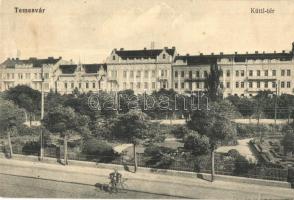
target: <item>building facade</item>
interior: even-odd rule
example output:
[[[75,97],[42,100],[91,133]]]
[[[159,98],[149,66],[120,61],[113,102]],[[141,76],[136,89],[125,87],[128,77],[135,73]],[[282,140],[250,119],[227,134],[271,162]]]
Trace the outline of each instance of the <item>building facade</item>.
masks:
[[[111,53],[106,62],[107,66],[107,76],[108,82],[107,91],[116,91],[130,89],[137,93],[141,93],[146,92],[150,93],[153,91],[159,90],[161,88],[169,89],[173,88],[172,83],[172,65],[176,52],[175,47],[171,48],[166,47],[162,49],[152,49],[134,50],[114,49]]]
[[[4,91],[12,87],[19,85],[25,85],[29,86],[34,89],[41,91],[43,81],[44,92],[48,92],[55,89],[56,71],[61,63],[66,63],[61,57],[57,58],[49,57],[45,59],[30,58],[26,60],[22,60],[17,58],[8,59],[3,62],[0,66],[0,91]]]
[[[258,91],[269,90],[278,94],[294,94],[294,42],[291,51],[287,51],[269,53],[261,52],[239,54],[236,52],[233,54],[221,54],[199,55],[182,55],[176,54],[176,48],[149,49],[135,50],[114,49],[109,56],[104,64],[76,64],[57,58],[49,57],[45,59],[30,58],[26,60],[14,59],[8,59],[0,65],[0,91],[4,91],[17,85],[27,85],[37,90],[41,90],[42,80],[45,93],[51,90],[64,94],[70,94],[76,89],[81,92],[116,91],[131,89],[137,94],[146,92],[151,93],[160,89],[173,89],[179,93],[188,93],[206,90],[206,79],[211,72],[211,66],[217,65],[221,71],[220,84],[224,97],[232,95],[245,96],[249,97],[256,95]]]
[[[59,66],[59,68],[56,73],[57,78],[56,85],[56,91],[62,94],[71,94],[75,89],[82,93],[92,92],[96,92],[101,91],[106,89],[107,80],[106,77],[106,64],[64,64]]]

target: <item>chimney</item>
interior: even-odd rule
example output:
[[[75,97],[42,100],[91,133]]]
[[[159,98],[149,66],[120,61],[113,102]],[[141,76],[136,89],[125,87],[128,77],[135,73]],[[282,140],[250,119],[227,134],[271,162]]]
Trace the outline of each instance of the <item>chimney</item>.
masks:
[[[175,46],[172,46],[172,49],[175,50]]]
[[[239,53],[236,51],[235,54],[236,55]]]
[[[212,55],[214,55],[213,51],[211,54]]]
[[[116,50],[118,49],[114,48],[114,52],[118,51]]]
[[[120,51],[123,51],[124,49],[125,48],[120,48]]]
[[[188,52],[186,55],[187,57],[190,56]]]
[[[169,47],[164,47],[165,50],[169,49],[167,48]]]
[[[276,54],[276,51],[274,51],[274,54]]]
[[[294,42],[292,42],[292,52],[294,55]]]
[[[265,51],[263,51],[263,54],[265,54]]]
[[[49,60],[53,60],[55,58],[51,57],[48,57]]]
[[[248,54],[248,51],[246,51],[246,54]]]
[[[20,58],[16,58],[17,62],[19,59]]]
[[[285,53],[285,50],[283,50],[282,53]]]
[[[203,53],[200,53],[200,56],[203,56]]]
[[[255,51],[255,54],[258,54],[258,51]]]
[[[62,59],[61,55],[60,57],[59,55],[59,59]]]
[[[223,52],[220,52],[220,55],[223,55]]]

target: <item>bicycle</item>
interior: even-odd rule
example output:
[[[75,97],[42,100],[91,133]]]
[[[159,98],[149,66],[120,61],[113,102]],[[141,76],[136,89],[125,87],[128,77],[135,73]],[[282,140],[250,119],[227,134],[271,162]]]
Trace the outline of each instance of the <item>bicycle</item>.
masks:
[[[129,179],[125,178],[121,178],[121,179],[117,185],[116,188],[117,186],[117,191],[123,192],[127,192],[129,189],[129,187],[126,183],[126,181]]]

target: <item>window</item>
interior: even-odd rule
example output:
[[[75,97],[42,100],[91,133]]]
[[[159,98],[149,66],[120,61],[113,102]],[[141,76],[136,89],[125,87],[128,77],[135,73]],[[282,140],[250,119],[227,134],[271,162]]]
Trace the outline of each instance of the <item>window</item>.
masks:
[[[68,89],[67,88],[67,83],[64,83],[64,88]]]
[[[147,78],[148,78],[149,73],[148,70],[145,70],[144,73],[144,77]]]
[[[239,88],[239,82],[236,82],[235,87],[238,88]]]
[[[142,71],[138,70],[136,76],[138,78],[142,77],[141,76],[141,72]]]
[[[249,76],[253,76],[253,70],[249,70]]]
[[[272,70],[272,76],[276,76],[276,70]]]
[[[204,71],[204,77],[207,78],[208,76],[208,72],[206,71]]]
[[[200,75],[199,71],[196,71],[196,77],[199,78],[200,76]]]
[[[252,88],[253,86],[253,82],[251,80],[249,83],[249,88]]]
[[[134,89],[134,85],[133,82],[130,82],[130,88],[133,89]]]
[[[148,89],[148,83],[146,81],[144,84],[144,89]]]
[[[268,70],[265,70],[264,73],[265,76],[268,76]]]
[[[257,70],[257,76],[260,76],[260,70]]]
[[[175,89],[178,89],[178,83],[175,83]]]
[[[126,89],[126,82],[124,82],[123,85],[123,89]]]
[[[181,88],[184,89],[184,82],[181,83]]]
[[[92,83],[92,88],[95,88],[96,86],[95,82]]]
[[[198,88],[199,90],[200,86],[199,82],[196,82],[196,88]]]
[[[285,76],[285,70],[281,70],[281,76]]]
[[[165,76],[164,75],[164,70],[161,70],[161,77]]]
[[[152,82],[152,89],[155,89],[155,84],[156,86],[155,82]]]
[[[291,76],[291,70],[287,70],[287,76]]]
[[[123,71],[123,77],[126,78],[127,78],[127,71]]]
[[[241,88],[244,88],[244,82],[241,82]]]
[[[226,82],[226,88],[230,88],[230,82]]]
[[[287,88],[290,88],[291,86],[291,82],[287,82]]]
[[[276,83],[274,82],[272,82],[272,88],[275,88],[276,87]]]
[[[34,78],[37,79],[37,73],[34,73]]]
[[[184,77],[185,74],[184,71],[181,71],[181,77]]]
[[[264,84],[264,88],[268,88],[268,82],[265,82]]]
[[[164,53],[163,55],[163,59],[166,59],[166,55]]]
[[[189,78],[192,79],[192,71],[189,71]]]
[[[140,89],[141,85],[139,81],[137,84],[137,88]]]
[[[189,90],[192,90],[192,82],[189,82]]]
[[[133,78],[134,76],[134,72],[132,71],[130,71],[130,78]]]
[[[243,78],[245,73],[244,70],[241,70],[241,75]]]
[[[115,56],[113,55],[112,59],[115,60]]]
[[[83,87],[82,86],[82,83],[79,83],[79,88]]]
[[[281,88],[284,88],[285,86],[285,82],[281,82]]]
[[[175,77],[178,77],[178,71],[175,71]]]
[[[238,70],[235,72],[237,77],[239,76],[239,71]]]
[[[86,88],[89,88],[89,83],[86,83]]]
[[[49,77],[49,73],[45,73],[44,76],[45,79],[48,79]]]
[[[226,72],[226,76],[229,77],[230,77],[230,71],[228,69]]]
[[[71,88],[74,88],[74,83],[71,83]]]
[[[10,75],[11,74],[7,73],[7,79],[10,79]]]
[[[260,83],[261,82],[257,81],[257,88],[260,88]]]

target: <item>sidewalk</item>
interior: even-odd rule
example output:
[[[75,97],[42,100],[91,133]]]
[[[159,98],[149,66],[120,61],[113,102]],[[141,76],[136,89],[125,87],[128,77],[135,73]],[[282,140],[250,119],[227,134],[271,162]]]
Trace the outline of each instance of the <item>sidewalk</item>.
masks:
[[[128,179],[127,183],[130,189],[130,190],[169,195],[177,197],[209,199],[286,199],[294,199],[294,190],[292,189],[257,185],[240,183],[234,183],[222,181],[216,181],[212,183],[208,181],[197,178],[180,177],[142,172],[133,173],[120,170],[123,175],[123,177]],[[7,159],[0,158],[0,173],[19,176],[32,177],[40,179],[46,179],[58,181],[67,182],[90,185],[94,186],[96,183],[105,184],[109,182],[108,175],[113,169],[108,169],[95,167],[75,166],[71,165],[65,166],[59,164],[55,164]]]

